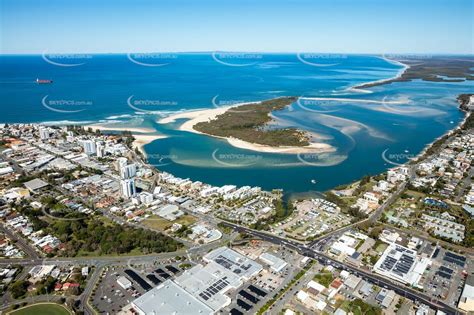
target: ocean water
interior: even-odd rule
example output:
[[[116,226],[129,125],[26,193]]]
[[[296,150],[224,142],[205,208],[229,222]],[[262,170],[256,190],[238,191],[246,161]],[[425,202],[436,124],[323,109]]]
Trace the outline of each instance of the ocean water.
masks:
[[[473,91],[473,82],[441,83],[418,81],[394,83],[362,90],[352,90],[353,85],[393,77],[404,68],[400,65],[375,56],[355,55],[231,54],[196,53],[191,54],[107,55],[60,55],[0,56],[0,92],[1,122],[41,122],[49,124],[69,124],[106,123],[112,126],[147,127],[167,137],[144,146],[151,164],[175,175],[216,185],[228,184],[258,186],[267,189],[282,188],[287,194],[323,191],[355,180],[366,174],[376,174],[406,161],[417,154],[428,144],[459,124],[464,116],[455,99],[458,94]],[[280,96],[301,96],[300,100],[284,110],[274,113],[275,123],[271,128],[296,127],[312,133],[314,141],[328,144],[333,148],[332,152],[320,154],[269,154],[235,148],[224,140],[177,130],[183,120],[168,124],[157,123],[160,119],[174,113],[268,99]],[[36,78],[53,80],[54,84],[35,84]]]

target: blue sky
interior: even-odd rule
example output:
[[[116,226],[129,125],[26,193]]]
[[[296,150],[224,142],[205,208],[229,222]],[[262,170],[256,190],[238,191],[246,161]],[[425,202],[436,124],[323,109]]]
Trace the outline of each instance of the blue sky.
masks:
[[[473,27],[474,15],[473,0],[232,0],[72,0],[0,0],[0,53],[112,53],[168,51],[211,51],[296,52],[373,53],[474,53]]]

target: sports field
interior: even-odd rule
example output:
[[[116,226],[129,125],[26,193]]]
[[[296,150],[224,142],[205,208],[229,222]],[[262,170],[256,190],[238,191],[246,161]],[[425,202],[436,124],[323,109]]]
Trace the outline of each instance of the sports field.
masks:
[[[38,315],[68,315],[72,314],[67,308],[61,305],[53,303],[38,303],[40,304],[35,304],[18,309],[7,314],[12,315],[29,315],[33,314]]]

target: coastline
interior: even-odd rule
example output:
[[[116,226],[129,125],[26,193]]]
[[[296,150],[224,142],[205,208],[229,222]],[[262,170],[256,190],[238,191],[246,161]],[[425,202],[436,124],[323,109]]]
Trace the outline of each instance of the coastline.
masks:
[[[131,133],[135,140],[132,143],[132,147],[134,150],[137,149],[142,153],[145,158],[149,157],[148,156],[147,153],[144,149],[144,146],[156,140],[167,138],[167,136],[161,135],[149,135],[137,134]]]
[[[209,136],[226,140],[231,145],[238,148],[250,150],[263,153],[303,154],[312,153],[324,153],[337,151],[334,147],[328,144],[317,142],[311,142],[309,146],[303,147],[275,147],[258,144],[253,143],[230,137],[221,137],[203,133],[198,131],[193,128],[197,123],[204,122],[215,119],[219,115],[223,114],[229,109],[233,107],[249,104],[254,104],[259,102],[249,102],[230,105],[225,107],[196,110],[175,114],[158,120],[157,123],[164,124],[172,123],[179,119],[188,119],[179,126],[179,130]],[[400,78],[403,74],[410,66],[401,62],[389,59],[384,56],[380,57],[387,62],[392,64],[396,64],[402,66],[396,76],[384,79],[358,84],[347,89],[350,91],[371,93],[371,91],[362,89],[365,85],[382,84]],[[323,100],[346,101],[357,102],[357,100],[346,98],[312,97],[306,99],[317,100]],[[362,102],[401,104],[406,102],[400,101],[386,101],[366,100]]]
[[[364,88],[369,88],[374,86],[381,85],[395,81],[401,78],[404,73],[410,68],[410,65],[403,63],[399,61],[390,59],[383,55],[380,58],[389,63],[399,65],[404,67],[398,71],[397,75],[391,78],[384,79],[372,81],[356,85],[347,89],[350,91],[362,92],[371,93],[371,91]],[[430,143],[426,144],[424,148],[414,157],[401,165],[406,165],[412,162],[417,162],[425,157],[427,151],[437,143],[447,136],[450,136],[462,128],[471,114],[471,112],[462,109],[460,105],[459,109],[465,113],[464,117],[462,121],[455,127],[447,131],[443,134],[435,139]]]
[[[379,58],[391,64],[393,64],[398,65],[402,67],[394,77],[361,83],[354,86],[348,88],[347,90],[355,92],[360,92],[371,93],[373,92],[364,88],[369,88],[377,85],[381,85],[392,82],[392,81],[400,79],[405,72],[410,68],[410,65],[403,63],[399,61],[390,59],[384,56],[384,55],[382,56],[376,56]]]
[[[405,163],[402,165],[408,164],[413,161],[413,162],[417,162],[422,159],[425,158],[427,151],[440,141],[447,136],[449,137],[458,131],[462,129],[467,120],[473,112],[461,110],[464,114],[464,117],[462,121],[454,128],[447,131],[443,134],[435,139],[430,143],[425,146],[416,156]]]
[[[405,104],[408,102],[404,100],[398,101],[386,101],[382,100],[382,101],[377,100],[363,99],[340,98],[320,97],[302,97],[301,99],[309,100],[322,101],[346,101],[356,103],[362,103],[383,104],[392,104],[396,105]]]
[[[245,103],[219,108],[198,110],[176,114],[159,120],[158,123],[163,124],[174,122],[178,119],[189,119],[179,126],[179,130],[226,140],[233,147],[264,153],[298,154],[325,153],[334,152],[336,149],[331,145],[323,143],[313,142],[308,146],[303,147],[289,146],[285,146],[275,147],[253,143],[230,137],[222,137],[199,132],[193,128],[197,123],[204,122],[215,119],[217,116],[222,114],[230,108],[246,104],[252,104],[257,102],[250,103]]]
[[[220,108],[200,109],[181,112],[162,118],[157,122],[164,124],[174,122],[178,119],[190,119],[183,123],[178,129],[199,134],[203,134],[193,129],[191,123],[190,130],[186,130],[190,126],[184,126],[189,120],[201,118],[207,120],[218,115],[231,107],[250,103],[243,103]],[[101,126],[94,122],[93,124],[84,126],[106,131],[106,130],[115,131],[126,130],[131,131],[136,140],[133,143],[133,148],[137,147],[146,157],[146,153],[143,147],[147,144],[157,139],[166,138],[166,136],[137,134],[139,132],[156,132],[156,130],[149,128],[131,128],[121,127]],[[446,136],[453,133],[458,130],[463,126],[470,114],[471,113],[465,113],[463,120],[459,122],[457,126],[453,124],[452,129],[448,130],[442,135],[432,140],[432,142],[426,144],[424,148],[412,159],[404,163],[403,165],[408,165],[412,161],[417,161],[423,157],[427,151]],[[232,145],[236,147],[244,146],[240,148],[252,150],[255,149],[255,145],[251,143],[249,144],[254,146],[251,148],[246,147],[249,143],[241,140],[222,138],[229,142]],[[388,79],[378,80],[372,82],[388,81],[394,78],[390,78]],[[397,76],[401,76],[401,71],[405,71],[408,67],[408,66],[404,69],[400,70]],[[202,116],[202,112],[208,111],[207,117]],[[265,152],[263,148],[257,148],[259,152]],[[358,89],[359,84],[351,88]],[[324,100],[328,98],[311,98]],[[204,134],[211,137],[213,135]],[[275,150],[271,146],[270,150]],[[362,90],[357,90],[358,92],[362,92]],[[141,138],[138,141],[137,136]],[[293,152],[284,152],[288,154]],[[251,102],[255,104],[259,102]],[[268,151],[271,153],[274,151]]]
[[[89,125],[84,125],[85,128],[90,128],[94,131],[98,131],[96,130],[103,131],[129,131],[133,133],[149,133],[156,132],[155,130],[151,128],[133,127],[132,128],[128,127],[118,127],[106,126],[98,124],[93,124]]]
[[[130,128],[124,127],[111,127],[99,125],[86,125],[85,128],[90,128],[94,131],[130,131],[135,140],[132,142],[132,146],[133,150],[138,149],[146,159],[148,153],[144,150],[144,146],[156,140],[161,139],[168,138],[164,135],[152,134],[148,134],[151,133],[156,132],[156,130],[149,128],[134,127]]]

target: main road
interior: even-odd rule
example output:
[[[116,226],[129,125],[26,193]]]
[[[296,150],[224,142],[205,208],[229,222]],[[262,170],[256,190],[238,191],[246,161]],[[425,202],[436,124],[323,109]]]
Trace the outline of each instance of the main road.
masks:
[[[341,234],[347,231],[355,226],[365,223],[373,223],[377,221],[383,213],[391,204],[397,200],[400,195],[404,192],[408,181],[410,181],[414,178],[416,174],[415,172],[416,164],[412,165],[407,165],[409,175],[409,179],[400,184],[395,192],[390,195],[374,212],[372,212],[368,218],[361,220],[340,228],[327,233],[316,238],[309,243],[309,247],[313,247],[315,245],[320,241],[336,234]]]
[[[393,282],[383,277],[367,271],[336,260],[333,258],[323,253],[317,251],[304,244],[294,241],[278,237],[264,232],[258,231],[230,223],[226,222],[221,224],[223,224],[239,232],[243,232],[261,239],[265,241],[291,248],[297,251],[301,254],[318,260],[321,264],[329,264],[339,269],[345,270],[377,285],[393,291],[402,296],[419,303],[425,304],[436,310],[440,310],[448,314],[460,314],[461,312],[456,308],[446,304],[443,302],[430,297],[423,293],[407,287],[403,284]]]
[[[28,256],[33,259],[38,259],[41,257],[40,256],[34,247],[34,246],[30,245],[25,239],[20,236],[18,236],[7,228],[2,224],[0,227],[0,231],[4,234],[10,239],[14,241],[16,246],[20,247],[21,250]]]

